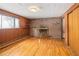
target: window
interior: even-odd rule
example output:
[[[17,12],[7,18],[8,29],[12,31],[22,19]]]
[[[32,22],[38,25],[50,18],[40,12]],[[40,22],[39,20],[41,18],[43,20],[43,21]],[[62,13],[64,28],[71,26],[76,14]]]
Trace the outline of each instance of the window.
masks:
[[[17,18],[15,18],[15,28],[19,28],[19,19]]]
[[[2,28],[14,28],[14,18],[6,16],[2,16]]]
[[[14,17],[7,16],[3,15],[0,15],[0,28],[19,28],[19,19]]]
[[[1,21],[2,23],[1,18],[1,14],[0,17],[0,29],[1,27],[1,23],[2,25]]]

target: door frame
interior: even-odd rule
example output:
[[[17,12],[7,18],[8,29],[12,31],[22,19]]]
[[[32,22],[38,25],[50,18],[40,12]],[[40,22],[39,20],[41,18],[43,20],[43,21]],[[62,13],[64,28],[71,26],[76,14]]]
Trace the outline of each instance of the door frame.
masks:
[[[68,11],[66,11],[65,15],[64,13],[65,19],[65,28],[66,26],[65,35],[65,41],[66,45],[70,46],[69,45],[69,14],[75,10],[75,9],[79,7],[79,3],[76,3],[72,6],[71,7]]]

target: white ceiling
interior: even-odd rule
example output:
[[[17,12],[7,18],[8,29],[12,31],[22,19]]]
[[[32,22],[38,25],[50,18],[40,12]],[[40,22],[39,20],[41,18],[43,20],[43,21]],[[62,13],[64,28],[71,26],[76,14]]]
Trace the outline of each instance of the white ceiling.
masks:
[[[73,4],[71,3],[0,3],[0,8],[11,12],[14,13],[15,13],[22,16],[29,18],[43,18],[54,17],[58,17],[63,15]],[[41,8],[41,10],[40,11],[35,13],[34,12],[30,12],[28,9],[30,5],[31,7],[31,5],[35,5]]]

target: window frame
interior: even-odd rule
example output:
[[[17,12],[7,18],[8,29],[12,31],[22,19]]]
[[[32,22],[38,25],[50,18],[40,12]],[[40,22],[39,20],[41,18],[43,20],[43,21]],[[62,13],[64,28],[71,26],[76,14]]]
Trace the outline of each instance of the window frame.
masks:
[[[0,20],[1,19],[0,25],[0,29],[13,29],[20,28],[20,22],[18,17],[8,16],[9,15],[0,14],[1,16]],[[13,24],[14,23],[12,28],[5,28],[7,27],[3,28],[2,25],[2,16],[10,17],[14,18],[13,22],[14,20]],[[17,23],[15,21],[17,20],[15,20],[17,17],[19,26],[17,27],[15,23]]]

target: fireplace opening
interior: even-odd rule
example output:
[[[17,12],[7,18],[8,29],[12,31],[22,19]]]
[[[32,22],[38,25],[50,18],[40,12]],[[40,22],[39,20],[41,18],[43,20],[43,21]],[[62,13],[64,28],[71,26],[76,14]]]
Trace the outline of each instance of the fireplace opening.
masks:
[[[42,28],[44,29],[39,29],[40,38],[41,37],[47,37],[48,35],[48,29],[46,28]]]

